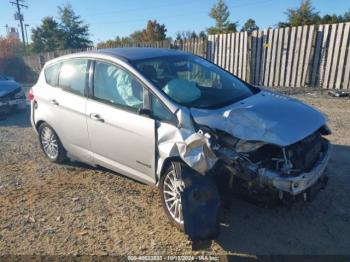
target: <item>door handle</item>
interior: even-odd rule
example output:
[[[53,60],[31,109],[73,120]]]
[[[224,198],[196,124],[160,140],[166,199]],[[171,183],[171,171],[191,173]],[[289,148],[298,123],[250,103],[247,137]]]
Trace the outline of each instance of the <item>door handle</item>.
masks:
[[[103,120],[105,119],[101,118],[101,116],[95,113],[91,113],[90,116],[91,119],[96,121],[103,122],[105,121]]]
[[[50,102],[52,104],[56,106],[59,106],[59,104],[55,99],[51,99]]]

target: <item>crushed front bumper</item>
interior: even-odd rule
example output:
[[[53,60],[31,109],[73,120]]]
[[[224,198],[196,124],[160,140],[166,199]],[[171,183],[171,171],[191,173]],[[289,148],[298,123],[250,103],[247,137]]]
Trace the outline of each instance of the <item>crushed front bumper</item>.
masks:
[[[274,189],[279,191],[286,192],[294,196],[304,192],[315,184],[323,175],[329,161],[332,147],[330,143],[327,140],[327,147],[323,154],[320,158],[316,163],[313,168],[310,172],[305,172],[297,176],[283,176],[275,171],[262,168],[258,169],[258,174],[259,184],[262,186],[268,186]]]

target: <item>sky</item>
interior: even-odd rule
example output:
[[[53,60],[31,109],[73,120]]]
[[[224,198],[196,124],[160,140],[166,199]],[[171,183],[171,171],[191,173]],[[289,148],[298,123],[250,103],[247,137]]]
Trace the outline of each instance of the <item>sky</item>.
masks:
[[[109,39],[113,39],[117,36],[126,36],[135,31],[145,28],[146,24],[149,19],[155,19],[159,22],[166,25],[167,30],[167,36],[174,37],[177,31],[185,31],[189,30],[198,32],[214,25],[214,20],[208,16],[209,10],[216,2],[216,0],[68,0],[24,0],[29,7],[23,11],[25,23],[29,24],[28,33],[30,39],[30,29],[39,25],[44,17],[49,16],[57,17],[57,7],[69,2],[75,11],[90,27],[90,32],[91,38],[95,43]],[[233,23],[238,21],[240,28],[248,18],[253,18],[261,29],[275,26],[278,22],[286,20],[285,12],[287,8],[295,8],[300,4],[300,0],[225,0],[226,4],[229,6],[230,14],[230,19]],[[322,15],[327,13],[332,14],[341,14],[350,9],[350,0],[312,0],[313,5]],[[15,7],[10,4],[10,0],[0,0],[0,35],[5,35],[6,31],[6,23],[11,27],[18,27],[18,21],[14,20]]]

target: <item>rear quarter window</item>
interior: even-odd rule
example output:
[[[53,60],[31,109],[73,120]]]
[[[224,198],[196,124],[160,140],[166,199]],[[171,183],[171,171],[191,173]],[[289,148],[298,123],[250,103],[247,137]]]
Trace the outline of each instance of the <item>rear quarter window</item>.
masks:
[[[63,90],[74,93],[78,95],[84,96],[85,88],[88,75],[88,59],[83,59],[77,58],[79,59],[73,59],[65,61],[62,64],[59,75],[58,86],[62,88]]]
[[[58,84],[58,74],[61,64],[62,63],[56,63],[58,64],[51,65],[46,68],[44,72],[46,81],[47,83],[48,84],[52,86],[57,86]]]

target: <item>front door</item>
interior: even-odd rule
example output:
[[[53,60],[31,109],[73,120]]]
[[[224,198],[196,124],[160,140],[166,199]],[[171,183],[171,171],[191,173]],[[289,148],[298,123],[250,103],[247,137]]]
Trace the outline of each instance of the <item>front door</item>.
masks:
[[[97,163],[101,165],[143,182],[151,184],[155,183],[155,121],[147,116],[143,116],[137,113],[144,107],[144,94],[145,90],[142,84],[132,75],[122,68],[116,65],[104,62],[96,61],[94,69],[93,86],[93,92],[92,97],[88,99],[86,111],[89,136],[94,158]]]

